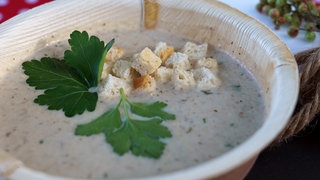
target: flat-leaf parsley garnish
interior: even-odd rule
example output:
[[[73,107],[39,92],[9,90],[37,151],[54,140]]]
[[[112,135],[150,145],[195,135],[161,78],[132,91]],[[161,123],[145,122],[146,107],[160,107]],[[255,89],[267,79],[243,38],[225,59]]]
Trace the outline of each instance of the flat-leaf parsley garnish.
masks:
[[[69,43],[71,47],[71,50],[66,50],[64,54],[64,60],[60,60],[55,58],[45,57],[38,60],[33,60],[25,62],[22,65],[24,72],[28,77],[26,82],[37,89],[46,90],[33,101],[40,105],[47,105],[49,110],[58,110],[62,109],[67,117],[71,117],[77,114],[81,114],[86,110],[94,112],[98,98],[98,94],[95,90],[98,85],[102,71],[104,59],[107,52],[114,43],[114,39],[112,40],[106,45],[95,36],[90,37],[86,31],[81,32],[77,31],[73,31],[70,36]]]
[[[78,125],[75,131],[75,135],[88,136],[103,133],[105,136],[108,143],[112,145],[114,151],[119,154],[122,155],[130,151],[137,156],[143,156],[153,158],[159,158],[162,154],[166,144],[159,139],[164,138],[171,137],[172,135],[168,128],[160,124],[165,120],[175,120],[175,115],[163,111],[163,108],[168,105],[162,102],[146,103],[134,103],[129,100],[124,93],[123,89],[120,89],[120,99],[115,108],[111,109],[99,117],[86,124]],[[134,114],[143,118],[142,120],[132,118],[133,113]],[[122,111],[119,110],[122,106]]]

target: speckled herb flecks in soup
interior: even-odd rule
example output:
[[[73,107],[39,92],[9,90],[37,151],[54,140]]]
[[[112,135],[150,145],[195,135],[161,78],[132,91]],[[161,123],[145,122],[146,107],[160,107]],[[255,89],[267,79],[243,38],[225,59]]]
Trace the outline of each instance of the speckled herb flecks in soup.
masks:
[[[75,67],[76,61],[69,63],[68,58],[80,57],[82,52],[69,48],[67,40],[55,41],[37,51],[27,59],[12,61],[16,65],[8,67],[1,66],[1,105],[0,112],[3,116],[0,123],[0,148],[22,160],[26,166],[55,175],[79,178],[117,178],[142,177],[170,172],[199,164],[222,154],[243,142],[259,128],[263,120],[264,108],[259,86],[249,72],[234,58],[222,51],[215,49],[213,45],[202,42],[194,42],[175,35],[157,31],[137,32],[114,31],[95,34],[100,38],[108,41],[115,37],[115,42],[106,57],[100,54],[96,55],[96,69],[85,75],[81,74]],[[33,59],[40,60],[44,55],[48,59],[56,58],[55,65],[49,67],[64,67],[64,73],[75,79],[75,87],[86,89],[89,97],[96,96],[96,102],[78,111],[63,111],[62,105],[56,100],[57,108],[50,108],[50,104],[43,100],[34,102],[34,100],[47,93],[55,95],[60,92],[37,90],[26,83],[27,77],[20,65]],[[83,51],[93,50],[104,53],[107,51],[106,44],[99,44],[100,39],[94,39],[98,45],[87,46]],[[154,110],[164,114],[149,114]],[[147,64],[148,58],[157,63]],[[77,101],[75,97],[70,103],[75,105]],[[105,66],[100,70],[100,61]],[[103,119],[116,121],[107,123]],[[90,78],[98,80],[93,84]],[[122,97],[118,91],[123,88]],[[66,59],[64,52],[69,49]],[[52,61],[45,60],[48,66]],[[82,104],[88,103],[85,97]],[[103,114],[102,120],[96,120]],[[55,86],[63,89],[63,85]],[[112,111],[113,114],[104,114]],[[65,59],[66,63],[60,60]]]

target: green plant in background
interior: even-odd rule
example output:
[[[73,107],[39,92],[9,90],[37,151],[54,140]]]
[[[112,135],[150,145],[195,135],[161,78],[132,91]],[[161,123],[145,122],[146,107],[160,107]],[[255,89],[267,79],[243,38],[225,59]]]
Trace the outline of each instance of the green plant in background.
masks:
[[[287,32],[290,37],[296,37],[301,30],[305,31],[305,40],[311,42],[315,40],[316,36],[316,32],[320,32],[320,7],[316,6],[312,0],[260,0],[256,7],[258,11],[267,15],[271,17],[275,26],[275,29],[279,29],[283,25],[288,25],[288,29]]]

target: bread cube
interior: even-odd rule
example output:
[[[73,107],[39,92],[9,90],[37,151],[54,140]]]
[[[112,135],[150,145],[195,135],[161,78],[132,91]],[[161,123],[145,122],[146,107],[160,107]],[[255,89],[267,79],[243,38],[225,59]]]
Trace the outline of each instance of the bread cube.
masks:
[[[195,64],[195,68],[197,69],[198,68],[204,67],[210,69],[212,71],[218,71],[218,63],[216,59],[210,58],[202,58],[198,60],[197,60]]]
[[[198,89],[207,91],[208,90],[212,90],[219,87],[221,85],[221,81],[220,80],[217,76],[217,75],[207,68],[203,67],[196,69],[193,72],[194,76],[197,86]]]
[[[187,70],[191,68],[191,67],[190,63],[188,59],[188,55],[184,54],[185,53],[176,52],[175,53],[174,52],[166,62],[165,65],[168,67],[176,69],[180,69]]]
[[[113,62],[105,62],[103,68],[101,76],[101,81],[106,79],[108,74],[110,74],[112,70],[113,64]]]
[[[170,46],[166,46],[168,45],[164,42],[159,42],[156,46],[154,52],[162,61],[162,65],[164,65],[167,60],[174,52],[174,47]]]
[[[112,68],[112,71],[114,75],[120,78],[127,79],[131,78],[130,77],[131,71],[131,63],[130,61],[122,60],[117,60],[114,64]]]
[[[124,50],[123,49],[118,47],[112,46],[107,53],[105,59],[106,62],[111,62],[119,59],[123,57],[124,53]]]
[[[147,47],[141,51],[141,53],[135,56],[131,66],[133,68],[138,72],[139,72],[141,76],[143,76],[155,72],[157,68],[161,65],[162,62],[160,58],[156,55]]]
[[[173,75],[173,69],[161,66],[162,67],[159,67],[155,73],[155,79],[161,82],[162,83],[166,83],[170,81]]]
[[[101,95],[103,97],[116,97],[120,95],[120,88],[123,88],[126,94],[130,93],[131,89],[132,90],[131,86],[130,81],[120,78],[114,76],[110,74],[108,74],[106,79],[102,82],[98,90],[100,96]]]
[[[182,69],[174,69],[173,75],[172,77],[172,81],[174,85],[174,89],[181,90],[186,89],[190,87],[194,86],[195,82],[193,75],[194,74],[190,71],[189,71]]]
[[[156,83],[154,78],[149,75],[146,75],[136,78],[133,79],[133,86],[135,90],[139,89],[144,92],[151,92],[155,91],[156,87]]]
[[[209,44],[205,43],[198,45],[194,43],[190,42],[187,42],[184,46],[182,50],[183,53],[187,54],[190,60],[197,60],[206,57],[207,53],[208,45]]]

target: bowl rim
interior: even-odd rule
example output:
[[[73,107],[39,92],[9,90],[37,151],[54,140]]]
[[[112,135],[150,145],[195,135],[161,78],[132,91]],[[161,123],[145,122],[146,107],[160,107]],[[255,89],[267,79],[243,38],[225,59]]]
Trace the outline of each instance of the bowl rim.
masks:
[[[213,175],[218,176],[223,174],[239,166],[252,158],[252,157],[257,155],[274,140],[288,122],[297,102],[299,86],[299,78],[298,69],[296,63],[292,63],[288,66],[280,66],[277,69],[278,72],[285,71],[285,74],[292,77],[291,81],[286,79],[282,76],[277,83],[278,87],[285,85],[286,88],[281,91],[290,90],[287,94],[285,101],[276,100],[278,106],[273,108],[275,112],[268,116],[260,129],[259,129],[244,142],[235,148],[211,160],[192,167],[166,174],[149,177],[145,178],[162,179],[169,179],[187,177],[191,179],[205,178]],[[16,16],[8,20],[0,25],[0,32],[5,32],[4,34],[10,34],[10,28],[21,28],[20,23],[28,19],[33,18],[35,20],[40,17],[35,16],[35,14],[45,11],[51,8],[61,6],[67,2],[63,0],[56,0],[37,7]],[[243,13],[238,10],[218,1],[210,0],[199,0],[198,3],[204,3],[209,2],[213,5],[226,10],[235,15],[244,16],[251,20],[251,22],[265,29],[266,33],[271,37],[279,41],[285,52],[280,52],[280,54],[291,54],[285,43],[283,43],[281,39],[274,34],[273,31],[259,21]],[[61,177],[50,175],[23,166],[15,170],[12,175],[15,177],[26,177],[23,175],[31,175],[47,179],[66,179]],[[278,107],[286,107],[285,112],[280,115],[277,113],[282,111],[275,109]],[[67,5],[78,2],[75,0],[70,0]],[[0,40],[5,39],[6,38],[0,34]],[[291,61],[295,61],[293,55]],[[168,0],[159,0],[162,1],[170,1]],[[123,0],[128,2],[131,0]],[[179,2],[183,0],[175,0]]]

